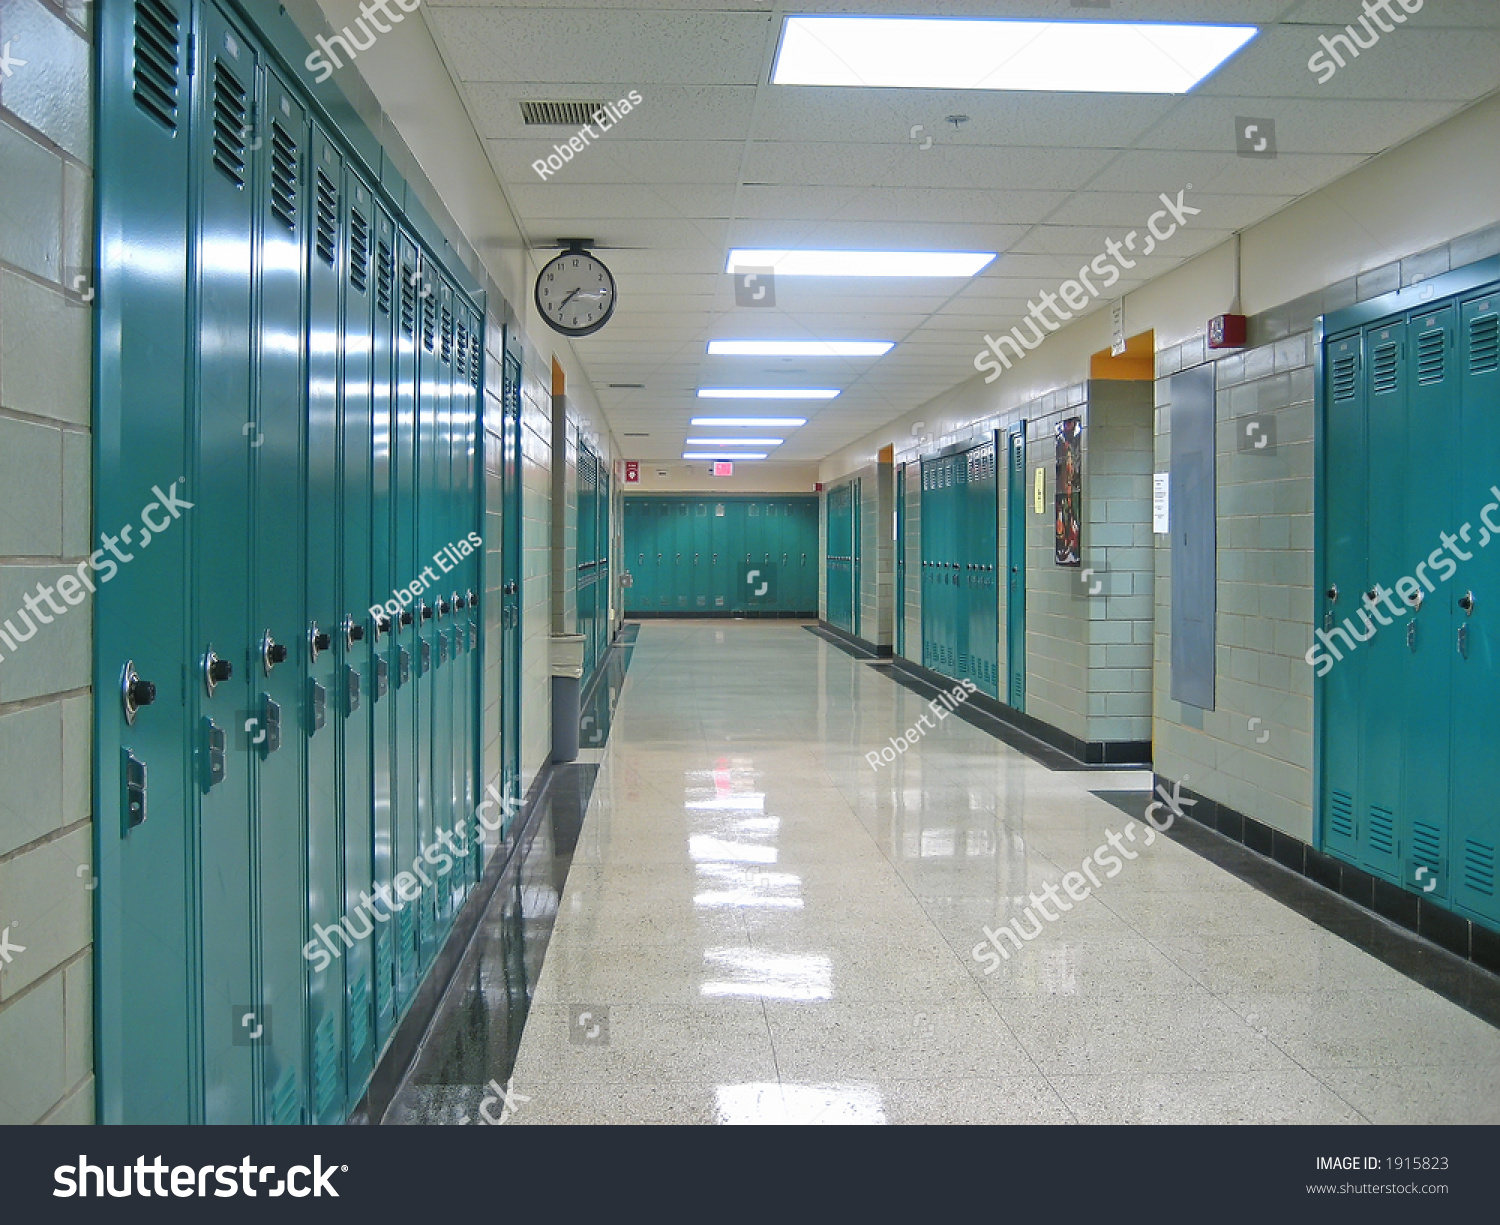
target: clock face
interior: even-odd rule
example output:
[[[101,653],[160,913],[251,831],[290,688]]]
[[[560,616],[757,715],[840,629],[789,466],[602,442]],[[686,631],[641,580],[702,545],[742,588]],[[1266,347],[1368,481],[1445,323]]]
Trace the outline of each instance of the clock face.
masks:
[[[567,251],[553,259],[543,267],[536,283],[535,301],[543,317],[551,327],[563,334],[576,337],[591,334],[604,326],[612,314],[616,299],[616,288],[613,276],[603,263],[585,251]]]

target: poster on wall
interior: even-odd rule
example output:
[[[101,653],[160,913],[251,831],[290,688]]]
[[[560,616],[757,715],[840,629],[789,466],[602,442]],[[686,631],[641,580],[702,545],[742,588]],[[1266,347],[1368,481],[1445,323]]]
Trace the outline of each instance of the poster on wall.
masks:
[[[1055,560],[1058,566],[1081,566],[1081,512],[1082,490],[1081,451],[1081,417],[1063,420],[1056,428]]]

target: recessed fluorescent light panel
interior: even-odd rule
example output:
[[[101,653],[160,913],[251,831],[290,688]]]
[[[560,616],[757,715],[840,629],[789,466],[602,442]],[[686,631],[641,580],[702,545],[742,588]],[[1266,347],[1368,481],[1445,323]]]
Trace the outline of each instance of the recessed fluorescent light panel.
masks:
[[[752,389],[706,388],[698,391],[698,397],[708,399],[774,399],[797,400],[801,399],[826,400],[836,398],[841,392],[831,389]]]
[[[996,258],[995,252],[801,250],[754,249],[735,249],[730,251],[725,271],[732,273],[738,268],[771,268],[777,276],[869,277],[971,277]]]
[[[893,342],[877,341],[775,341],[713,340],[708,343],[708,355],[776,356],[803,357],[880,357],[894,347]]]
[[[1181,94],[1190,91],[1258,34],[1257,26],[1234,25],[930,18],[793,16],[785,18],[772,84],[784,85],[849,86],[920,89]]]
[[[783,444],[784,440],[779,438],[746,438],[726,439],[704,438],[689,438],[684,441],[687,446],[777,447]]]
[[[730,452],[685,452],[682,457],[685,460],[693,460],[732,461],[739,460],[746,461],[763,460],[767,458],[766,453]]]
[[[743,417],[696,417],[691,419],[690,425],[702,427],[731,428],[743,427],[759,428],[791,429],[806,425],[806,419],[799,418]]]

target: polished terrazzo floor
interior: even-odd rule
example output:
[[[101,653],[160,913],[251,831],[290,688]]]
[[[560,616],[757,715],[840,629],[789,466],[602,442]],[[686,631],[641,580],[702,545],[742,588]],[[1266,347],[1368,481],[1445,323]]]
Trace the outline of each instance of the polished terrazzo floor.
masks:
[[[1172,840],[1159,836],[1088,897],[1057,917],[990,975],[972,954],[984,931],[1022,915],[1030,893],[1060,881],[1131,818],[1094,792],[1147,792],[1147,772],[1053,771],[950,716],[892,764],[873,769],[865,756],[930,712],[923,697],[791,623],[648,623],[642,628],[566,880],[509,1086],[509,1123],[1500,1122],[1500,1031]]]

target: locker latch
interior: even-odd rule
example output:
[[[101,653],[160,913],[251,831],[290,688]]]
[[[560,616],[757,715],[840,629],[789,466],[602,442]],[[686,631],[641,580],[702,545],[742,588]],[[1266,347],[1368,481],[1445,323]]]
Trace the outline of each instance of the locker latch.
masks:
[[[397,683],[398,688],[408,683],[411,673],[411,653],[404,647],[400,647],[398,658]]]
[[[148,813],[147,802],[147,766],[127,749],[123,751],[124,812],[125,826],[124,833],[146,821]]]
[[[346,715],[352,715],[359,709],[361,698],[361,674],[352,666],[346,665],[345,669],[346,707]]]
[[[476,650],[478,645],[478,632],[476,624],[471,622],[469,628],[469,642],[470,650]]]
[[[202,722],[205,749],[204,754],[203,787],[205,791],[224,781],[227,771],[227,739],[225,731],[217,726],[209,717],[203,717]]]
[[[425,640],[420,643],[420,658],[419,675],[426,675],[432,671],[432,658],[431,643]]]
[[[449,641],[447,632],[443,631],[437,636],[438,658],[438,664],[440,665],[446,662],[448,658],[448,653]]]
[[[1414,621],[1407,626],[1406,641],[1406,645],[1410,651],[1415,652],[1417,639],[1417,632],[1418,628],[1417,623]]]
[[[389,662],[383,657],[377,657],[375,663],[373,698],[377,702],[387,694],[389,686]]]
[[[315,734],[326,726],[327,718],[327,696],[326,689],[315,680],[309,678],[310,691],[310,724],[311,732]]]
[[[261,718],[261,724],[264,735],[261,743],[264,754],[268,755],[279,750],[282,736],[281,713],[281,706],[268,695],[264,699]]]

